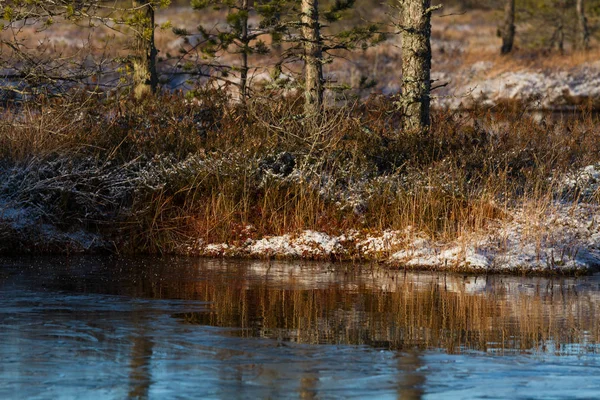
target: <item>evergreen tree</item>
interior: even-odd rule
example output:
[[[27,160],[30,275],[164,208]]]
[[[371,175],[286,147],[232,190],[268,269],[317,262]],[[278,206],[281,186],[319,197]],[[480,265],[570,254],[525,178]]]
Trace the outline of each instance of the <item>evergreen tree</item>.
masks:
[[[578,40],[577,47],[582,50],[589,50],[589,45],[590,36],[585,9],[585,4],[584,0],[576,0],[576,10],[578,22]]]
[[[201,10],[211,6],[216,9],[224,9],[228,11],[226,23],[228,28],[222,31],[216,28],[208,29],[202,24],[198,27],[203,40],[197,44],[192,44],[188,51],[198,49],[206,56],[214,58],[223,53],[239,54],[239,64],[235,65],[212,64],[213,69],[218,69],[221,74],[220,78],[225,79],[229,77],[230,72],[234,72],[238,78],[236,83],[240,100],[244,103],[249,95],[249,75],[252,69],[259,68],[250,64],[251,57],[269,54],[270,49],[263,40],[263,36],[269,35],[278,40],[284,27],[279,18],[285,3],[280,0],[276,0],[261,2],[252,2],[248,0],[192,0],[191,5],[196,10]],[[190,33],[183,30],[175,30],[180,36],[189,37]],[[249,22],[250,17],[255,17],[260,21],[255,26]],[[188,66],[188,72],[192,73],[192,68]],[[228,80],[230,84],[235,82]]]
[[[522,34],[520,34],[520,42],[526,47],[537,49],[544,49],[549,51],[556,49],[562,54],[569,44],[571,48],[581,47],[582,43],[580,32],[585,32],[586,28],[582,31],[581,19],[579,21],[577,0],[520,0],[519,6],[518,20],[523,23]]]
[[[152,0],[132,0],[132,15],[129,21],[130,26],[135,30],[135,54],[133,58],[133,80],[135,97],[140,98],[147,93],[155,93],[158,85],[158,76],[156,63],[158,52],[155,45],[155,8],[161,4]],[[163,3],[164,7],[169,3]]]
[[[513,48],[515,33],[515,0],[505,0],[504,13],[504,20],[503,25],[498,32],[502,39],[501,54],[507,54],[511,52]]]
[[[299,43],[292,47],[289,54],[294,54],[294,50],[304,62],[304,72],[305,114],[309,115],[317,112],[322,108],[324,95],[327,84],[324,74],[323,66],[329,63],[342,51],[353,51],[359,48],[364,49],[377,44],[384,40],[384,36],[379,30],[379,26],[373,22],[362,25],[355,25],[348,29],[339,29],[338,26],[353,9],[356,0],[335,0],[329,4],[325,4],[320,9],[318,0],[301,0],[301,19],[298,25],[300,26]],[[292,34],[290,42],[297,41]]]
[[[81,0],[77,2],[70,0],[56,0],[51,2],[44,0],[6,0],[0,2],[0,76],[3,80],[2,88],[5,92],[12,92],[19,95],[35,93],[59,93],[77,83],[85,82],[98,73],[102,67],[102,62],[91,65],[90,58],[84,60],[89,53],[71,54],[56,54],[49,37],[39,39],[34,46],[27,39],[33,27],[38,35],[58,24],[87,22],[88,27],[104,22],[112,16],[106,11],[104,17],[98,17],[98,0]]]
[[[411,132],[422,131],[430,127],[430,102],[431,80],[430,76],[431,66],[431,14],[437,7],[431,8],[431,0],[400,0],[402,18],[399,26],[402,38],[402,94],[401,107],[404,114],[403,119],[403,125],[404,129]]]
[[[26,82],[29,87],[43,88],[52,93],[57,93],[63,87],[67,88],[79,83],[88,83],[93,80],[97,83],[103,74],[112,73],[118,70],[117,66],[124,63],[132,67],[131,77],[133,81],[134,92],[138,98],[144,93],[156,91],[158,83],[157,64],[157,50],[154,43],[155,27],[154,19],[156,8],[169,6],[170,0],[133,0],[129,3],[109,3],[99,0],[57,0],[53,1],[39,0],[17,1],[19,0],[0,2],[0,11],[5,22],[0,29],[11,33],[0,40],[9,51],[5,51],[0,54],[0,72],[5,79]],[[99,26],[126,35],[134,35],[133,56],[110,60],[103,57],[96,65],[89,62],[97,56],[91,47],[88,52],[78,52],[77,56],[69,54],[53,54],[48,36],[34,48],[28,47],[26,27],[35,26],[38,33],[55,25],[75,24],[89,31],[91,36]],[[130,71],[127,67],[121,71]]]
[[[303,58],[305,63],[304,67],[305,87],[305,100],[304,111],[307,115],[319,113],[322,106],[323,100],[324,83],[323,74],[323,45],[320,30],[318,0],[301,0],[301,29],[304,52]]]

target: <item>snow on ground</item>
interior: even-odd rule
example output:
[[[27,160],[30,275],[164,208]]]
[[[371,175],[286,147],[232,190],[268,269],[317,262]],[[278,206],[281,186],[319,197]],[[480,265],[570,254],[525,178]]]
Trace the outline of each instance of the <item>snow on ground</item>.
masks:
[[[375,260],[385,262],[392,268],[444,270],[486,273],[491,272],[534,272],[551,273],[584,272],[600,268],[600,208],[597,204],[581,202],[577,203],[567,202],[559,199],[541,203],[524,204],[507,212],[511,217],[492,223],[485,231],[467,234],[452,241],[435,241],[422,232],[418,232],[410,227],[402,231],[386,231],[378,233],[363,233],[354,231],[338,236],[308,230],[300,233],[266,237],[259,240],[248,239],[239,245],[201,243],[187,249],[188,253],[208,255],[227,255],[276,258],[343,259]],[[593,168],[587,167],[580,174],[590,173]],[[565,187],[570,184],[574,178],[565,179]]]
[[[580,196],[580,198],[585,200],[592,199],[600,194],[600,164],[590,165],[585,167],[580,170],[569,173],[564,176],[561,182],[561,190],[567,194],[574,194]]]
[[[502,222],[484,232],[474,233],[472,238],[459,238],[455,243],[437,244],[424,240],[412,245],[413,250],[402,250],[392,255],[391,260],[402,265],[417,267],[441,268],[478,271],[540,271],[544,272],[581,271],[600,267],[600,229],[598,215],[599,209],[598,205],[582,203],[576,204],[555,201],[545,205],[526,205],[510,211],[511,216],[510,220]]]
[[[15,207],[6,202],[0,202],[0,220],[10,225],[11,228],[16,229],[21,229],[27,225],[32,223],[32,217],[31,212],[24,208],[20,207]]]
[[[506,100],[513,100],[536,104],[542,109],[552,109],[584,104],[589,100],[600,101],[600,68],[596,65],[584,65],[568,70],[556,70],[526,69],[504,72],[489,76],[488,70],[492,67],[491,62],[479,62],[472,65],[469,71],[465,72],[463,78],[442,92],[435,102],[439,106],[452,108],[469,107],[478,104],[492,106]]]
[[[393,254],[390,258],[391,263],[402,266],[413,267],[424,267],[432,269],[436,269],[440,267],[444,269],[452,269],[457,268],[462,270],[469,269],[475,271],[485,271],[489,269],[490,265],[490,261],[486,255],[471,246],[464,247],[459,245],[442,246],[434,246],[428,241],[424,240],[420,240],[411,244],[412,250],[402,250]]]
[[[368,256],[375,256],[388,254],[395,249],[402,245],[410,235],[412,229],[408,228],[404,233],[396,231],[385,230],[380,236],[367,236],[361,240],[356,244],[356,248],[359,253]]]
[[[280,256],[303,257],[317,257],[321,255],[334,255],[343,252],[343,247],[340,242],[339,238],[330,236],[324,233],[307,230],[296,236],[288,234],[281,236],[270,237],[264,238],[253,243],[247,249],[251,255],[269,255]]]

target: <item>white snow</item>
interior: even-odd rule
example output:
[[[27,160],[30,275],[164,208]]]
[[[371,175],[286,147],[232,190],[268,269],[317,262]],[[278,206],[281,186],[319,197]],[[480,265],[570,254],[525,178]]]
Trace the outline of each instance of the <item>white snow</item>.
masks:
[[[237,243],[206,243],[200,239],[181,246],[182,252],[215,256],[239,256],[322,259],[374,260],[387,262],[392,268],[426,268],[439,270],[498,271],[583,271],[600,267],[600,209],[596,196],[600,187],[600,163],[567,174],[560,180],[556,192],[562,196],[548,196],[546,200],[527,203],[505,210],[507,217],[488,225],[483,231],[468,232],[452,241],[436,239],[411,227],[400,230],[388,230],[381,232],[348,231],[338,236],[312,230],[253,239],[257,229],[251,224],[243,228]],[[103,240],[100,236],[83,231],[62,232],[46,222],[41,211],[14,200],[0,199],[0,225],[13,231],[53,244],[63,243],[70,248],[84,250],[101,245]],[[191,173],[204,164],[201,158],[191,158],[169,169],[157,166],[162,174]],[[149,174],[135,183],[148,188],[161,187],[164,181],[159,174]]]
[[[217,256],[223,255],[230,247],[228,244],[224,243],[220,243],[218,244],[209,244],[204,247],[204,252],[205,250],[206,255]]]
[[[584,198],[588,198],[598,194],[600,187],[600,164],[589,165],[579,170],[566,174],[561,181],[561,187],[557,188],[562,192],[573,192],[578,191],[580,196]]]
[[[462,85],[458,83],[447,95],[441,96],[436,100],[439,105],[453,108],[478,104],[492,106],[504,100],[516,100],[536,104],[538,108],[555,108],[584,103],[588,99],[600,99],[600,69],[587,65],[571,70],[558,70],[524,69],[516,71],[503,72],[496,75],[488,76],[488,70],[493,66],[488,62],[476,62],[465,74]]]
[[[294,235],[286,234],[282,236],[277,236],[267,237],[257,241],[248,246],[248,250],[250,254],[257,255],[280,256],[285,257],[304,257],[328,255],[342,253],[344,249],[338,237],[332,237],[324,233],[310,230],[306,230],[299,235]]]
[[[490,265],[490,261],[486,255],[471,246],[464,248],[459,246],[449,247],[439,247],[433,246],[429,241],[419,240],[411,245],[411,250],[403,250],[393,254],[390,258],[391,262],[412,267],[447,268],[456,268],[476,270],[484,270],[488,269]]]
[[[27,207],[21,206],[14,202],[10,202],[0,199],[0,223],[21,234],[34,235],[39,236],[40,244],[58,243],[72,251],[86,251],[91,249],[95,246],[101,247],[104,243],[100,235],[82,230],[67,232],[62,232],[56,229],[53,225],[46,223],[41,223],[39,213],[32,209]]]
[[[0,205],[0,221],[7,223],[14,229],[19,229],[24,227],[32,222],[31,214],[24,208],[15,207],[3,201]]]
[[[377,255],[390,252],[398,248],[403,242],[403,234],[398,231],[385,230],[380,236],[369,236],[357,243],[356,247],[359,252],[365,255]],[[406,233],[410,232],[409,228]]]

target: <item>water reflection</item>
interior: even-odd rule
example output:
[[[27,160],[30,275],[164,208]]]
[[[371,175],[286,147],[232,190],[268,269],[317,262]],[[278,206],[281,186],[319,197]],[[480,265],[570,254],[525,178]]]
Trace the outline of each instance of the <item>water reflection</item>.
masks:
[[[468,350],[477,350],[503,354],[507,351],[573,351],[573,344],[585,345],[585,351],[596,351],[600,330],[597,317],[600,298],[600,280],[593,278],[546,278],[486,276],[481,277],[386,271],[373,266],[363,266],[199,260],[166,259],[162,260],[118,260],[98,262],[90,259],[52,265],[49,277],[43,280],[48,288],[75,292],[125,295],[136,298],[199,300],[209,305],[198,312],[173,313],[173,317],[189,324],[234,328],[229,334],[245,337],[259,337],[310,344],[340,344],[363,345],[399,350],[440,348],[452,353]],[[135,339],[144,343],[144,332],[136,332]]]
[[[329,280],[319,279],[319,273],[309,266],[290,268],[285,265],[267,267],[263,264],[249,264],[233,273],[221,275],[220,269],[202,268],[200,274],[205,278],[186,287],[183,294],[212,304],[211,311],[173,315],[189,324],[242,328],[231,333],[245,337],[260,337],[311,344],[341,344],[364,345],[396,350],[426,349],[441,348],[450,353],[473,350],[503,354],[507,352],[548,351],[559,353],[575,351],[597,351],[599,325],[596,317],[600,299],[596,282],[567,279],[550,280],[538,278],[474,277],[395,273],[376,270],[353,273],[329,271]],[[317,275],[316,282],[312,282],[313,274]],[[572,347],[575,343],[586,347]]]
[[[132,344],[130,359],[130,374],[129,378],[130,382],[130,389],[128,395],[129,398],[148,398],[149,390],[151,383],[151,369],[150,364],[153,351],[153,341],[146,336],[146,329],[144,325],[140,323],[139,318],[134,317],[135,331],[129,339]]]
[[[412,351],[398,358],[398,398],[408,400],[421,399],[424,393],[424,388],[426,380],[425,376],[420,369],[424,367],[424,361],[417,352]]]
[[[600,327],[596,316],[600,302],[600,277],[553,279],[491,276],[479,278],[426,273],[410,274],[364,266],[173,259],[33,259],[0,259],[0,398],[73,397],[122,398],[206,397],[211,398],[308,398],[370,396],[410,399],[448,395],[475,397],[492,387],[498,397],[509,396],[517,384],[524,398],[543,398],[574,387],[587,397],[600,390],[598,343]]]

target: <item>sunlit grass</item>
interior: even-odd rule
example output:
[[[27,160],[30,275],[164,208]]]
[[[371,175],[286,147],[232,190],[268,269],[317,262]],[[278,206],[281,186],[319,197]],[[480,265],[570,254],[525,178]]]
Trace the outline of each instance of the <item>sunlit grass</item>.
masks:
[[[592,114],[539,122],[514,105],[492,111],[481,108],[467,113],[435,112],[432,130],[417,136],[401,132],[391,99],[383,96],[327,110],[320,118],[303,118],[300,99],[275,93],[249,101],[246,109],[230,101],[222,91],[198,91],[193,102],[173,93],[138,102],[127,98],[105,101],[86,94],[73,100],[48,99],[7,109],[0,123],[0,158],[7,178],[1,192],[10,204],[37,210],[41,221],[59,226],[64,230],[84,228],[111,238],[112,249],[125,252],[180,252],[182,243],[201,240],[205,243],[242,244],[246,239],[312,230],[338,235],[351,230],[373,232],[410,229],[427,234],[432,240],[469,240],[495,223],[510,220],[509,208],[524,207],[531,220],[529,235],[542,234],[537,223],[557,195],[557,180],[566,171],[597,162],[600,146],[597,118]]]

